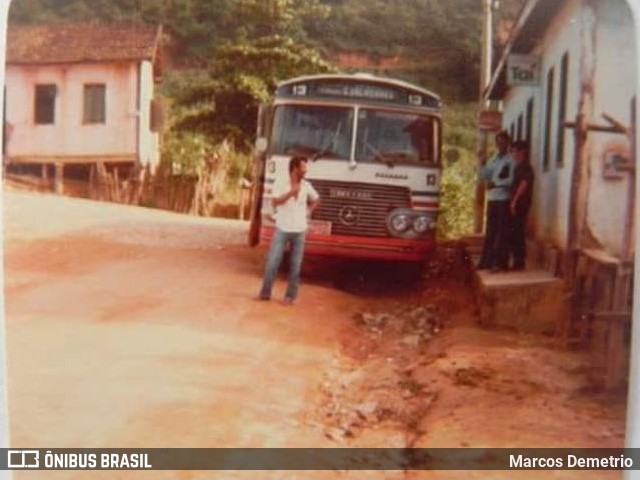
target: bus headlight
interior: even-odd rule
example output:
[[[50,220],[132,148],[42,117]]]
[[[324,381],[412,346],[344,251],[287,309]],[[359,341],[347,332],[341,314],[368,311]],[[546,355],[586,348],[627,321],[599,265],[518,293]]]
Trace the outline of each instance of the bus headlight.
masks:
[[[429,235],[437,228],[436,215],[404,208],[400,208],[390,212],[387,218],[387,229],[391,236],[409,239],[415,239]]]
[[[415,232],[422,234],[433,228],[432,227],[433,222],[431,218],[427,216],[419,216],[414,219],[413,224],[413,228]]]
[[[391,228],[396,232],[400,233],[406,231],[409,227],[410,224],[408,216],[403,214],[397,214],[392,217],[390,223]]]

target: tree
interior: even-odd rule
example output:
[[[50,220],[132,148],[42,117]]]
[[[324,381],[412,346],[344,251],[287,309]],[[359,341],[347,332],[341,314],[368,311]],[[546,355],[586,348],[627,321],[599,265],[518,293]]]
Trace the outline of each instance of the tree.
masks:
[[[176,115],[174,129],[204,133],[216,143],[230,138],[238,149],[249,150],[255,133],[258,107],[272,96],[278,82],[287,78],[305,74],[334,71],[332,66],[323,60],[318,51],[306,45],[303,23],[313,18],[324,19],[328,13],[328,9],[316,0],[235,0],[228,11],[226,31],[231,32],[228,39],[215,49],[208,67],[208,76],[194,75],[177,82],[172,94],[176,99],[174,111]]]
[[[288,78],[305,74],[335,71],[333,67],[322,59],[317,51],[289,38],[276,35],[255,40],[228,44],[219,48],[211,64],[209,74],[206,78],[190,79],[192,86],[181,85],[174,94],[176,98],[176,129],[201,132],[208,135],[216,142],[231,138],[237,148],[244,150],[250,148],[255,132],[258,107],[272,96],[279,81]]]
[[[225,38],[229,29],[225,26],[228,22],[228,13],[235,0],[139,0],[141,4],[141,15],[146,22],[155,23],[161,23],[166,26],[174,41],[189,58],[199,59],[206,58],[215,48],[221,38]]]
[[[35,23],[69,21],[94,21],[98,19],[105,21],[140,20],[138,0],[19,0],[13,2],[10,13],[10,21],[20,23]]]
[[[220,37],[224,38],[227,32],[225,25],[228,20],[227,14],[235,0],[18,0],[11,5],[10,23],[43,23],[79,21],[126,22],[142,22],[154,25],[163,24],[181,50],[190,58],[197,59],[212,52]]]
[[[329,16],[330,8],[317,0],[236,0],[230,11],[230,18],[236,39],[252,40],[269,37],[279,36],[288,37],[299,41],[306,39],[305,23],[324,20]]]
[[[368,55],[372,58],[399,55],[405,67],[395,67],[392,71],[384,73],[426,85],[450,98],[467,99],[475,98],[477,92],[481,29],[481,2],[477,0],[407,0],[392,2],[384,0],[325,0],[325,4],[332,6],[330,17],[323,21],[305,24],[311,39],[319,46],[334,52],[351,51]]]

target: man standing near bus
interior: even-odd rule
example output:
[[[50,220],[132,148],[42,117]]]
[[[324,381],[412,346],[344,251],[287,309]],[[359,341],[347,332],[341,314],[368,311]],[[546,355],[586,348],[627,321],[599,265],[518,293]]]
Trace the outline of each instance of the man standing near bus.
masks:
[[[280,266],[285,248],[289,243],[291,252],[288,285],[283,302],[287,305],[292,305],[297,298],[300,280],[300,274],[304,252],[305,236],[308,225],[308,218],[319,203],[319,195],[310,183],[305,180],[307,169],[307,157],[295,156],[289,161],[289,175],[287,179],[276,183],[272,193],[272,204],[276,212],[276,227],[267,258],[262,288],[259,294],[259,299],[267,301],[271,299],[272,288]]]
[[[506,271],[508,266],[510,227],[510,208],[511,192],[514,176],[514,162],[509,154],[510,138],[507,132],[501,131],[496,136],[495,141],[498,152],[490,161],[482,166],[479,173],[479,180],[486,182],[488,190],[488,201],[485,242],[481,259],[477,270],[488,269],[495,271]]]
[[[512,198],[510,204],[510,211],[512,219],[512,228],[511,251],[514,261],[512,269],[516,271],[525,270],[526,250],[526,241],[525,237],[526,229],[526,219],[532,203],[532,196],[534,180],[534,172],[529,160],[529,147],[527,141],[517,141],[512,145],[513,158],[515,162],[514,180],[512,190]]]

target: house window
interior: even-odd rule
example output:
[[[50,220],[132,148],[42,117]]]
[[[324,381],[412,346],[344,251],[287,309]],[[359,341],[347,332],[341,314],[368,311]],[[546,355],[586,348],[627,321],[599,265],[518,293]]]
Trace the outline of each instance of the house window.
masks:
[[[83,123],[87,124],[106,123],[106,86],[103,84],[89,84],[84,86],[84,106]]]
[[[522,113],[521,113],[518,118],[517,123],[517,131],[516,135],[518,141],[523,139],[523,117]]]
[[[529,147],[531,147],[532,137],[533,119],[534,107],[534,99],[532,96],[527,103],[526,114],[526,135],[525,140],[529,143]]]
[[[551,133],[552,111],[554,100],[554,70],[552,67],[547,74],[546,97],[546,109],[545,113],[544,136],[543,167],[546,172],[549,168],[551,149]]]
[[[559,96],[558,120],[557,131],[556,160],[558,166],[562,166],[564,162],[564,146],[565,132],[564,123],[566,118],[567,102],[568,78],[569,56],[568,52],[563,55],[561,62]]]
[[[44,84],[42,85],[36,85],[35,94],[35,123],[40,125],[53,124],[55,123],[55,103],[57,92],[57,88],[55,84]]]

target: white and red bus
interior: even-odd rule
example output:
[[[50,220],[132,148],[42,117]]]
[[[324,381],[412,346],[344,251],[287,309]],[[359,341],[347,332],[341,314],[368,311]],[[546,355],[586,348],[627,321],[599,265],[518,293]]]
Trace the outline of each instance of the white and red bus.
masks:
[[[258,131],[256,172],[251,219],[250,245],[269,244],[275,226],[271,201],[271,189],[280,176],[287,176],[290,157],[301,154],[310,158],[307,177],[320,195],[321,201],[310,222],[305,251],[310,254],[390,260],[421,261],[434,249],[440,196],[441,156],[441,99],[434,93],[402,81],[360,74],[352,75],[320,75],[296,78],[279,84],[273,104],[261,108]]]

